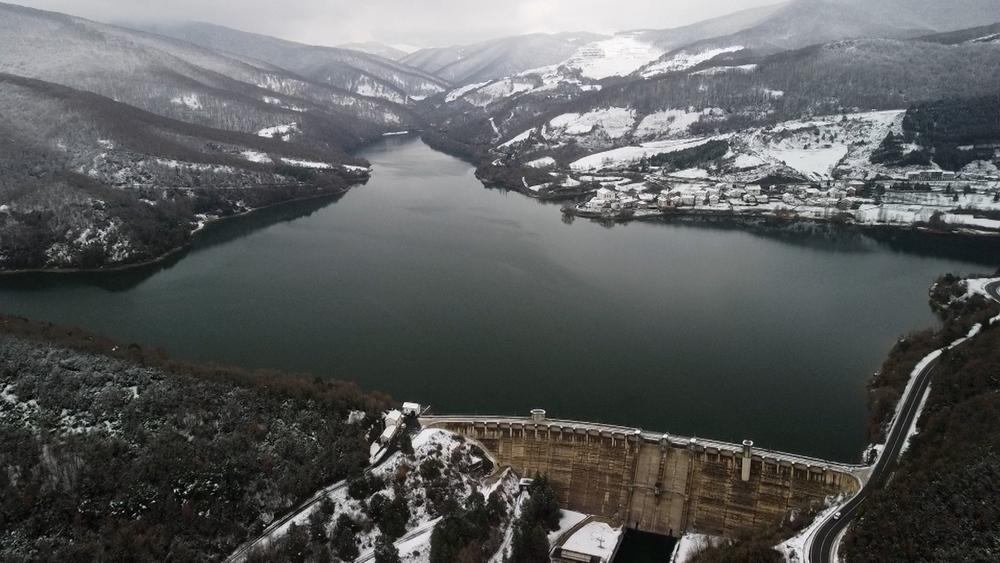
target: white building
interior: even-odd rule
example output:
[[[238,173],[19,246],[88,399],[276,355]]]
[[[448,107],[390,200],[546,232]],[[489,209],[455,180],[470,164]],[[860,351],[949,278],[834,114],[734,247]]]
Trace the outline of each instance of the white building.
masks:
[[[595,199],[602,201],[613,201],[617,199],[617,193],[613,190],[608,189],[603,187],[597,190]]]

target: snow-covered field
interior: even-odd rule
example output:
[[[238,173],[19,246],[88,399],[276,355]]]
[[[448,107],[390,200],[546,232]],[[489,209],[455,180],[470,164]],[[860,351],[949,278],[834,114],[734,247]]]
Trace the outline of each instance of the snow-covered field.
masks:
[[[614,76],[626,76],[634,72],[663,55],[663,51],[647,43],[637,40],[633,35],[627,33],[617,35],[608,39],[588,44],[582,47],[569,59],[561,65],[569,68],[578,70],[586,78],[598,80]]]
[[[545,137],[557,137],[562,135],[577,136],[586,135],[596,132],[603,132],[609,139],[619,139],[631,132],[635,122],[635,110],[617,107],[590,111],[584,114],[572,113],[564,114],[550,120],[544,133]]]
[[[642,77],[649,78],[659,75],[671,72],[677,72],[690,69],[719,55],[743,50],[743,46],[731,46],[731,47],[712,49],[698,52],[690,53],[685,52],[679,53],[669,58],[655,63],[644,68],[641,74]]]
[[[698,122],[704,115],[711,115],[722,110],[713,108],[702,110],[691,109],[674,109],[658,112],[645,116],[634,132],[634,137],[639,140],[650,140],[664,138],[678,137],[688,135],[690,126]]]
[[[644,158],[648,158],[655,155],[679,151],[703,145],[716,138],[704,138],[690,139],[651,142],[635,146],[624,147],[603,152],[588,156],[571,163],[570,168],[575,171],[594,171],[631,165]],[[722,136],[717,139],[723,139],[728,137]]]
[[[277,138],[287,142],[290,140],[292,134],[298,131],[298,127],[296,123],[290,123],[292,124],[281,125],[265,128],[257,132],[257,136],[268,138]]]

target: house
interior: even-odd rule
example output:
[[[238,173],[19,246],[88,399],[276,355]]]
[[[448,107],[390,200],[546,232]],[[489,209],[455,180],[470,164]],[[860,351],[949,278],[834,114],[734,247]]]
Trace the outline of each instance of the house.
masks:
[[[379,438],[377,443],[382,444],[386,444],[390,442],[396,434],[398,427],[394,425],[390,425],[385,428]]]
[[[762,195],[762,189],[760,185],[748,185],[746,188],[746,193],[755,197]]]
[[[392,426],[398,425],[402,422],[403,418],[403,412],[394,409],[385,415],[384,420],[387,427]]]
[[[617,199],[617,195],[615,191],[607,188],[603,188],[598,189],[596,193],[596,199],[603,201],[612,201]]]
[[[404,402],[402,408],[402,412],[405,416],[412,417],[416,417],[420,415],[422,410],[422,406],[420,404],[411,402]]]

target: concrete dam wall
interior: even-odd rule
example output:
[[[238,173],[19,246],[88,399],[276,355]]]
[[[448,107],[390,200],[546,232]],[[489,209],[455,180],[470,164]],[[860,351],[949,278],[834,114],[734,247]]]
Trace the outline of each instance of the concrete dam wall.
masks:
[[[754,450],[750,441],[740,445],[652,433],[621,427],[545,419],[542,413],[531,418],[455,417],[424,417],[423,425],[447,429],[479,442],[502,464],[513,468],[523,476],[547,474],[557,486],[564,508],[610,518],[642,531],[675,536],[687,531],[726,536],[772,522],[793,509],[824,501],[828,496],[858,491],[864,468],[765,450]]]

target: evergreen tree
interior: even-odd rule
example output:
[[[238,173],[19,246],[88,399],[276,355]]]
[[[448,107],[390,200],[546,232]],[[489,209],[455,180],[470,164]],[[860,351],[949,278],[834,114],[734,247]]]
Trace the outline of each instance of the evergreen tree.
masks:
[[[513,534],[511,549],[511,561],[522,563],[549,563],[549,545],[546,531],[541,524],[535,524],[532,528],[529,521],[521,520],[518,524]]]
[[[393,544],[393,539],[383,533],[376,538],[374,554],[375,563],[401,563],[401,561],[397,547]]]

